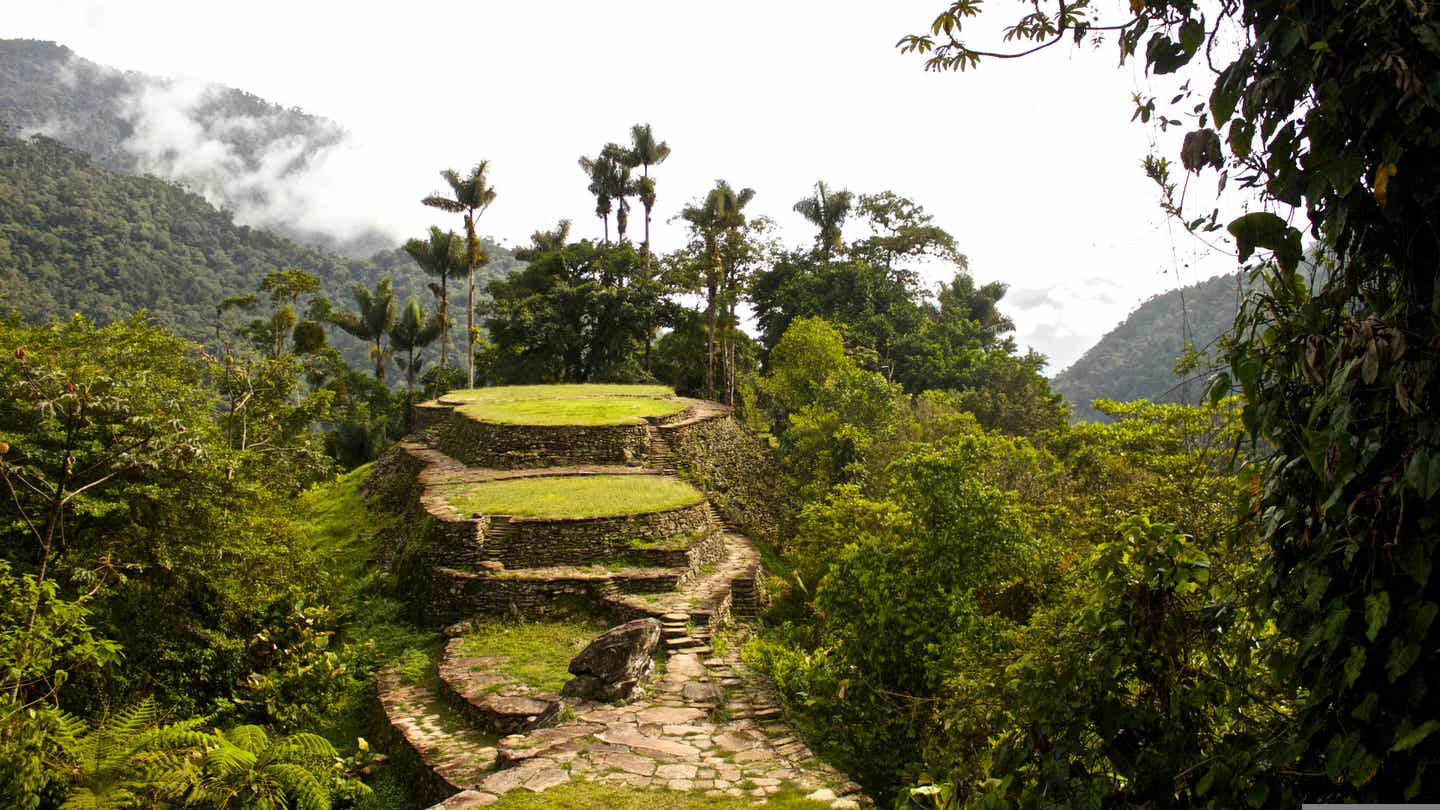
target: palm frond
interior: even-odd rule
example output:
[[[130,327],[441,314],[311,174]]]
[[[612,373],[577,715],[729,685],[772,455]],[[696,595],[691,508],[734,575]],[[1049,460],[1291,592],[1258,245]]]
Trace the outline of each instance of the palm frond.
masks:
[[[465,210],[464,206],[452,199],[437,194],[433,194],[422,199],[422,204],[431,207],[446,211],[452,213],[460,213]]]

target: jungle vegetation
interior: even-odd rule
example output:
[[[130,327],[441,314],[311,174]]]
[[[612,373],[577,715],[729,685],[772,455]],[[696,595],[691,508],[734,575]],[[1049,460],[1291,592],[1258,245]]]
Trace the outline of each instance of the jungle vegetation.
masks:
[[[1200,405],[1098,401],[1107,423],[1076,423],[1042,376],[1043,358],[1017,351],[1000,284],[976,284],[959,244],[913,200],[819,182],[793,206],[815,229],[813,244],[785,245],[746,207],[761,191],[722,180],[689,198],[684,245],[635,244],[629,200],[651,212],[664,149],[608,144],[582,163],[601,238],[573,238],[569,221],[536,232],[516,272],[490,281],[464,315],[477,326],[460,340],[443,337],[461,321],[448,294],[398,303],[399,270],[337,294],[304,267],[271,266],[212,294],[213,331],[186,337],[146,316],[9,315],[0,325],[0,800],[17,807],[177,805],[306,806],[405,806],[383,764],[358,737],[369,677],[381,663],[422,664],[436,640],[400,619],[391,561],[373,549],[355,467],[405,428],[406,402],[464,386],[471,367],[477,384],[647,382],[727,402],[775,455],[783,526],[766,548],[774,603],[743,655],[777,681],[791,716],[816,748],[892,807],[1292,807],[1301,801],[1400,802],[1437,797],[1440,707],[1426,675],[1437,665],[1436,497],[1440,490],[1435,358],[1440,332],[1436,130],[1440,128],[1440,22],[1431,6],[1375,0],[1145,0],[1112,10],[1084,0],[1048,7],[1027,3],[998,47],[968,38],[979,0],[952,0],[921,33],[900,40],[932,69],[961,71],[1101,37],[1157,76],[1212,71],[1213,91],[1184,90],[1172,102],[1137,97],[1135,117],[1187,128],[1183,153],[1146,160],[1164,204],[1187,228],[1232,234],[1247,287]],[[477,269],[475,217],[485,196],[462,189],[481,161],[440,208],[467,211],[417,242],[411,278],[458,281]],[[1188,211],[1176,191],[1180,171],[1250,187],[1264,204],[1229,221]],[[393,389],[378,381],[403,353],[405,367],[454,349],[461,356]],[[372,347],[357,371],[329,343],[347,331]],[[948,263],[948,279],[935,291],[918,282],[917,259]],[[10,141],[17,161],[59,145]],[[1301,261],[1306,238],[1323,246],[1318,271]],[[743,302],[757,313],[758,336],[739,328]],[[1308,234],[1280,215],[1303,208]]]

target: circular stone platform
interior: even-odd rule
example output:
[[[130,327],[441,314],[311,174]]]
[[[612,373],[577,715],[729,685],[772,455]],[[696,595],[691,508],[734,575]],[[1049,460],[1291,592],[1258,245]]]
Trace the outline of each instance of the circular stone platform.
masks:
[[[443,498],[461,514],[502,515],[541,519],[594,518],[654,513],[695,505],[704,501],[704,495],[694,487],[676,478],[657,475],[605,475],[555,476],[551,475],[510,478],[463,484],[447,485],[443,488]]]
[[[463,390],[448,393],[439,400],[440,404],[454,406],[459,414],[478,421],[501,424],[533,426],[591,426],[644,424],[646,418],[669,416],[685,409],[685,403],[675,399],[673,390],[665,386],[641,385],[586,384],[569,385],[514,386]]]

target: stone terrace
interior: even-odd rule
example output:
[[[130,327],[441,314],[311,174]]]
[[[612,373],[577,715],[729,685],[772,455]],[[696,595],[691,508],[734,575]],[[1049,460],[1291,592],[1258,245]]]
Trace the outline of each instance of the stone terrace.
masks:
[[[680,411],[639,424],[592,427],[492,425],[470,419],[442,401],[417,406],[418,431],[377,468],[406,477],[404,504],[392,504],[420,521],[424,550],[411,561],[411,611],[421,622],[450,625],[446,634],[458,637],[468,619],[486,615],[540,616],[577,603],[615,623],[648,615],[662,622],[663,673],[642,684],[631,699],[619,704],[583,702],[537,691],[499,672],[504,658],[463,652],[453,637],[436,672],[416,684],[395,670],[382,673],[377,684],[389,750],[411,770],[415,799],[451,808],[489,805],[511,790],[540,791],[575,780],[618,782],[641,788],[754,798],[757,805],[786,786],[801,790],[820,807],[869,806],[856,784],[817,759],[790,731],[765,680],[739,663],[736,640],[748,631],[737,620],[758,614],[760,562],[753,544],[733,525],[757,522],[756,499],[734,483],[749,462],[730,447],[741,430],[723,406],[690,399]],[[677,475],[688,477],[711,499],[699,506],[606,518],[521,519],[503,515],[461,515],[446,501],[445,491],[458,485],[518,477],[609,475]],[[645,543],[665,539],[663,549]],[[731,643],[720,648],[717,632]]]

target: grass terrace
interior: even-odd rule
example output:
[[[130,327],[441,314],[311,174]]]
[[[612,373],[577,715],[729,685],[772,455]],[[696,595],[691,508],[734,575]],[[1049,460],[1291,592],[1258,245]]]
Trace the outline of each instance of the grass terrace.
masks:
[[[551,384],[543,385],[504,386],[450,391],[441,397],[441,401],[447,403],[496,402],[543,399],[568,399],[598,397],[624,397],[665,398],[674,396],[673,388],[660,385],[607,384]]]
[[[508,661],[496,669],[533,689],[558,693],[571,676],[568,671],[569,662],[594,639],[610,628],[609,624],[597,618],[577,618],[571,620],[537,621],[517,623],[496,620],[484,621],[466,631],[462,638],[461,654],[478,656],[506,656]]]
[[[700,503],[705,499],[700,491],[679,479],[656,475],[590,475],[586,476],[538,476],[497,480],[453,486],[446,490],[446,501],[463,514],[490,514],[537,518],[571,518],[602,517],[657,512]]]
[[[657,385],[572,384],[566,385],[511,386],[453,391],[443,396],[441,402],[455,405],[461,414],[483,422],[534,426],[594,426],[640,424],[647,417],[670,415],[684,409],[684,403],[677,401],[671,388]]]

